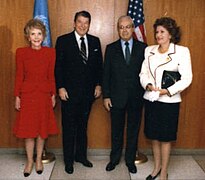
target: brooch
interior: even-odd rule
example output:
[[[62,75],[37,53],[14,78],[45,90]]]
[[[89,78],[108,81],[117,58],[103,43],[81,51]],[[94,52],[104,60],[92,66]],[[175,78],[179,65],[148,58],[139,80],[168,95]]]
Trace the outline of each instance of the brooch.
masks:
[[[169,56],[168,58],[167,56],[166,61],[170,61],[171,60]]]

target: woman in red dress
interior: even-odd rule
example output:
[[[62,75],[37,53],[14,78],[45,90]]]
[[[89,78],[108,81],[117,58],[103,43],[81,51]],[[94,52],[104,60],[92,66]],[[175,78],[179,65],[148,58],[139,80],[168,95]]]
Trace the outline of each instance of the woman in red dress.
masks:
[[[55,105],[55,82],[54,75],[55,53],[55,48],[42,47],[42,43],[46,35],[46,30],[44,25],[41,21],[36,19],[31,19],[26,25],[24,29],[24,33],[26,37],[30,44],[29,47],[18,48],[16,52],[16,64],[15,95],[15,107],[17,111],[16,121],[14,127],[14,133],[16,137],[25,139],[25,146],[27,157],[27,162],[24,171],[24,176],[26,177],[30,175],[32,171],[33,165],[33,161],[34,147],[36,147],[36,154],[37,152],[35,168],[38,174],[42,174],[43,170],[42,155],[45,140],[49,135],[58,133],[57,123],[54,114],[53,109]]]

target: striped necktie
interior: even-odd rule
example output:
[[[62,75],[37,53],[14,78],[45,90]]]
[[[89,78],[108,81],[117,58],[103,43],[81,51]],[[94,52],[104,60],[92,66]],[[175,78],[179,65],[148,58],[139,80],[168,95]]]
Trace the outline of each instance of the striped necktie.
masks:
[[[86,64],[87,64],[87,60],[88,60],[86,53],[86,46],[84,41],[84,37],[81,37],[80,39],[81,41],[80,54],[83,60],[83,63]]]

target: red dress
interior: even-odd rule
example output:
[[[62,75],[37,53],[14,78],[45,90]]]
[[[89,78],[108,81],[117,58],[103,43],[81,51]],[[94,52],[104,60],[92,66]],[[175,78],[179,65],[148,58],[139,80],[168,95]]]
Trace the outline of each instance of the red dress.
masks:
[[[56,93],[55,84],[54,74],[55,56],[55,49],[53,48],[43,47],[38,50],[33,49],[30,47],[26,47],[22,48],[18,48],[16,52],[16,75],[14,95],[20,97],[21,101],[20,105],[20,109],[17,113],[16,119],[13,131],[16,136],[20,138],[34,138],[39,136],[42,138],[47,138],[49,134],[57,134],[58,130],[56,121],[52,105],[51,96]]]

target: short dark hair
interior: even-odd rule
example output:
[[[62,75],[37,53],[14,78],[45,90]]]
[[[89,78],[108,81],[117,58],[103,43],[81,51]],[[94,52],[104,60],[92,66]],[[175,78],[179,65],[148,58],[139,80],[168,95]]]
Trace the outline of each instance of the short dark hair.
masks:
[[[83,10],[83,11],[76,12],[74,19],[74,21],[75,23],[77,19],[80,15],[81,16],[85,17],[89,19],[89,24],[91,21],[91,16],[89,12]]]
[[[156,19],[156,20],[153,26],[154,30],[154,35],[156,34],[156,30],[158,26],[162,26],[168,31],[171,36],[171,37],[170,41],[175,44],[178,44],[176,43],[180,42],[181,37],[181,33],[180,28],[177,24],[175,20],[169,17],[161,17],[163,18]]]

